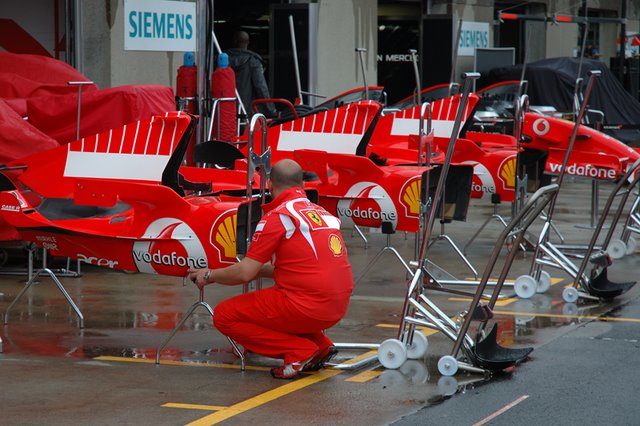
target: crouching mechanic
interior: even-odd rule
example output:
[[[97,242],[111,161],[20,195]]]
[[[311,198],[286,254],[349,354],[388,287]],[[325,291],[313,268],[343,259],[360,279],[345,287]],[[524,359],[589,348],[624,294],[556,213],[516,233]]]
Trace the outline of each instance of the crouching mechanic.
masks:
[[[189,269],[189,278],[201,288],[209,284],[236,285],[248,282],[260,276],[274,278],[274,286],[239,295],[222,302],[215,307],[214,325],[223,334],[233,339],[247,350],[267,357],[284,359],[284,366],[270,369],[274,378],[289,379],[297,377],[301,371],[319,370],[336,352],[334,345],[323,331],[335,325],[345,315],[354,283],[344,241],[339,229],[340,221],[321,207],[310,202],[303,191],[302,168],[293,160],[281,160],[273,166],[268,183],[273,201],[262,207],[265,214],[257,226],[246,256],[238,263],[219,269]]]

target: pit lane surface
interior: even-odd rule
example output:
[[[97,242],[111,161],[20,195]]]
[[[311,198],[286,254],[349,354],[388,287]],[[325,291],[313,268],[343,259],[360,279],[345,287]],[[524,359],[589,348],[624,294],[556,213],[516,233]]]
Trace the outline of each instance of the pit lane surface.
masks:
[[[176,278],[123,273],[85,266],[81,277],[60,279],[85,316],[85,328],[80,330],[72,310],[49,278],[45,277],[17,303],[1,333],[4,351],[0,356],[0,410],[3,424],[164,424],[267,424],[292,425],[482,424],[633,424],[639,413],[636,394],[640,317],[640,290],[636,288],[608,303],[565,305],[560,294],[570,279],[564,271],[550,269],[553,284],[547,292],[528,299],[504,298],[494,310],[503,346],[534,346],[531,359],[513,369],[487,379],[478,374],[461,374],[443,380],[436,368],[439,357],[449,353],[453,344],[440,333],[429,332],[429,348],[423,360],[410,360],[398,370],[386,370],[375,362],[355,370],[326,369],[294,381],[274,381],[267,372],[275,361],[250,355],[244,373],[225,338],[212,328],[208,312],[199,309],[161,354],[160,366],[155,364],[156,349],[198,297],[196,289]],[[379,343],[396,335],[406,288],[406,275],[400,262],[387,251],[357,285],[348,314],[342,322],[327,333],[337,342]],[[585,243],[592,231],[574,225],[590,223],[591,182],[568,179],[560,193],[554,221],[568,242]],[[356,279],[385,243],[385,236],[367,232],[368,248],[357,234],[344,231]],[[447,223],[445,231],[461,248],[492,211],[489,201],[473,200],[467,222]],[[501,226],[492,222],[468,250],[468,259],[481,272]],[[468,269],[445,242],[437,242],[431,250],[431,258],[437,265],[459,277],[469,277]],[[609,271],[611,281],[638,280],[638,253],[616,261]],[[0,312],[4,312],[24,284],[24,276],[0,276]],[[428,296],[449,316],[468,308],[468,298],[432,291]],[[414,243],[412,235],[395,234],[391,241],[405,259],[413,259]],[[205,300],[211,304],[237,293],[237,288],[207,288]],[[529,270],[532,253],[516,258],[510,276],[514,278]],[[351,362],[369,354],[367,350],[342,350],[338,361]],[[509,205],[502,205],[499,211],[508,217]],[[610,187],[601,183],[601,195]]]

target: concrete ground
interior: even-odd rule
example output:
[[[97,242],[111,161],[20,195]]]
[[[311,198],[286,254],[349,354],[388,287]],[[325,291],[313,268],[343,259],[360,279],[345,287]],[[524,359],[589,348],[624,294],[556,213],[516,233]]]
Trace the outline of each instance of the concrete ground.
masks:
[[[0,355],[0,423],[7,425],[47,424],[138,425],[230,424],[290,425],[487,424],[636,424],[640,413],[637,402],[640,312],[640,289],[636,287],[611,301],[564,303],[561,290],[572,281],[565,271],[546,267],[552,278],[550,290],[526,300],[514,296],[512,287],[506,288],[494,311],[494,321],[499,324],[498,342],[507,347],[534,347],[531,358],[514,368],[487,376],[460,372],[451,378],[438,373],[437,360],[451,352],[453,343],[440,332],[425,329],[429,344],[425,357],[407,361],[399,369],[385,369],[375,360],[359,368],[325,369],[290,382],[272,379],[267,370],[278,362],[249,354],[244,372],[226,339],[213,328],[207,310],[199,306],[161,353],[159,366],[155,363],[156,351],[193,304],[198,301],[197,289],[178,278],[117,272],[83,265],[81,277],[60,277],[62,283],[85,317],[85,328],[79,329],[77,317],[50,278],[44,276],[15,304],[1,333],[3,351]],[[367,245],[358,234],[344,231],[355,278],[359,279],[346,318],[326,333],[337,343],[372,345],[396,337],[407,287],[407,272],[390,250],[386,250],[361,278],[368,264],[386,244],[385,235],[367,232]],[[566,178],[554,214],[554,223],[568,243],[585,244],[591,236],[591,182]],[[467,221],[435,226],[433,236],[447,235],[462,249],[493,210],[487,200],[472,200]],[[0,310],[4,314],[24,284],[25,275],[7,275],[27,263],[21,250],[11,250],[10,261],[0,271]],[[444,239],[437,239],[430,250],[429,261],[462,280],[472,273]],[[502,226],[493,219],[467,250],[469,262],[481,273]],[[469,308],[469,297],[430,290],[426,294],[448,317]],[[636,252],[614,262],[608,274],[612,281],[637,281],[640,259]],[[395,234],[390,241],[406,261],[414,258],[415,244],[413,235]],[[375,354],[375,349],[342,349],[337,361],[348,365]],[[529,272],[532,252],[519,253],[508,275],[512,279]],[[238,288],[208,287],[204,299],[214,308],[217,301],[238,293]],[[613,185],[600,183],[600,206]],[[510,205],[499,206],[499,213],[509,216]],[[530,229],[535,236],[543,224],[540,220]],[[454,287],[458,290],[475,290],[471,286]]]

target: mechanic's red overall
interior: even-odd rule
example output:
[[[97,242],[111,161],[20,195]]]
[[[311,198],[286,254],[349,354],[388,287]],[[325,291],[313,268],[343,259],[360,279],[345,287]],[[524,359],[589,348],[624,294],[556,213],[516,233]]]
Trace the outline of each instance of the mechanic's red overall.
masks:
[[[287,188],[272,202],[264,206],[265,215],[258,224],[247,254],[249,258],[263,263],[273,261],[275,286],[233,297],[215,307],[214,324],[218,330],[252,352],[274,358],[283,358],[286,364],[307,360],[319,350],[323,350],[334,344],[322,331],[333,326],[345,315],[354,283],[345,245],[339,229],[339,220],[321,207],[310,202],[301,188]]]

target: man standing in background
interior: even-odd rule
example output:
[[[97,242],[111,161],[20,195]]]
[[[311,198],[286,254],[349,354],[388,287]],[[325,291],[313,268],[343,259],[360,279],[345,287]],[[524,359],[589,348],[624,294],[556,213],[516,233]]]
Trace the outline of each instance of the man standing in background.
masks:
[[[248,34],[244,31],[236,31],[233,37],[233,47],[226,52],[229,56],[229,66],[235,71],[237,89],[245,109],[249,115],[252,115],[251,104],[253,100],[260,99],[271,98],[264,75],[264,63],[260,55],[248,49],[250,39]],[[270,103],[262,105],[265,107],[260,110],[267,116],[270,117],[276,116],[277,112],[273,104]]]

